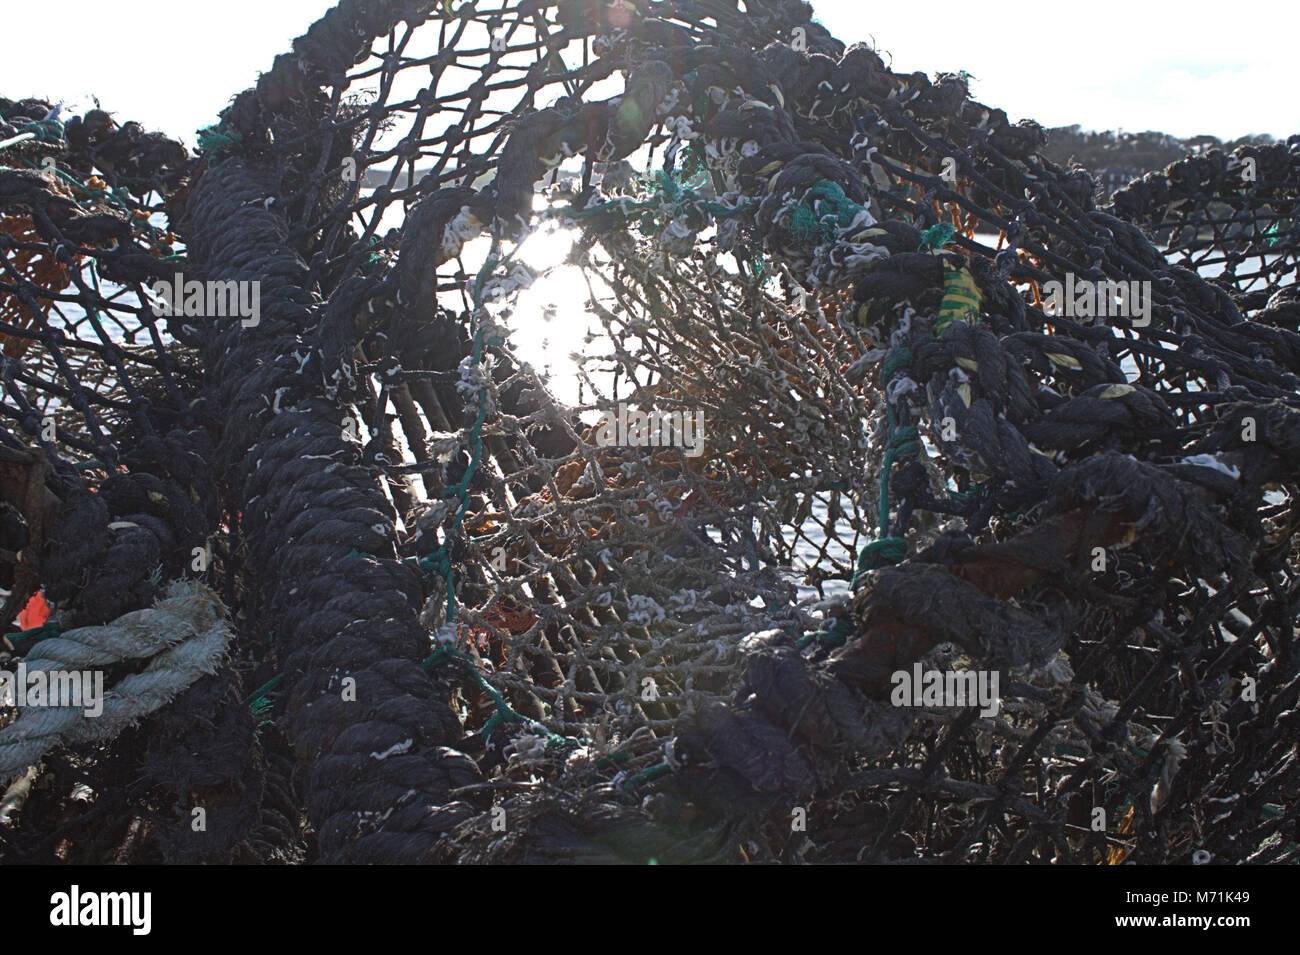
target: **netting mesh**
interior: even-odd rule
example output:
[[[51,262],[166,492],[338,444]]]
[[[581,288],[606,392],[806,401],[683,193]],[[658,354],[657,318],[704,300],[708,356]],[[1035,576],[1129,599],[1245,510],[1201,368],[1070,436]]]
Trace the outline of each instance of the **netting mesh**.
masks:
[[[6,637],[15,662],[65,628],[107,623],[161,599],[171,579],[198,575],[223,597],[236,633],[226,664],[120,737],[21,757],[0,751],[7,779],[0,849],[9,860],[704,861],[1280,862],[1297,858],[1295,477],[1300,460],[1295,209],[1300,178],[1296,143],[1186,159],[1095,206],[1092,178],[1042,158],[1043,132],[971,100],[965,75],[896,74],[867,46],[845,47],[789,1],[448,5],[343,0],[202,134],[200,156],[97,112],[63,124],[46,104],[0,100],[1,328],[4,344],[6,623],[41,589],[56,611],[51,623]],[[893,705],[892,676],[914,669],[1001,674],[1000,709]],[[177,278],[257,284],[260,315],[167,314],[151,284]],[[1151,283],[1144,315],[1051,299],[1052,284]]]

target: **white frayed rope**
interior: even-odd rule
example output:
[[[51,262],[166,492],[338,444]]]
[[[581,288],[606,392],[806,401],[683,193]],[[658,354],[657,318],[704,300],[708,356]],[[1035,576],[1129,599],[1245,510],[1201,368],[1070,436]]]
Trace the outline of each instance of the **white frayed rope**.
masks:
[[[153,607],[128,613],[105,625],[77,628],[39,642],[25,661],[28,671],[80,670],[105,667],[128,660],[149,659],[143,671],[123,678],[104,692],[102,710],[97,717],[87,717],[81,707],[26,707],[14,723],[0,730],[0,785],[6,782],[59,746],[111,739],[147,715],[164,706],[203,676],[216,672],[233,637],[222,604],[211,590],[197,581],[175,581]]]

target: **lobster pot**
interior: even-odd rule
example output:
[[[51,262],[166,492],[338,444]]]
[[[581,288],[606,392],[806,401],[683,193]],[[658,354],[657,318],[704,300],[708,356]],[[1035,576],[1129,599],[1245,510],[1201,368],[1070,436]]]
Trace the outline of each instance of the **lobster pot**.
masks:
[[[0,692],[76,672],[103,698],[12,707],[0,695],[0,858],[7,862],[972,862],[1085,864],[1297,861],[1296,496],[1300,460],[1299,141],[1193,155],[1117,189],[1103,206],[1091,174],[1051,162],[1043,129],[972,100],[966,74],[895,74],[871,47],[837,40],[791,0],[464,4],[341,0],[201,133],[197,151],[98,110],[68,118],[44,102],[0,100],[0,577],[5,593]]]

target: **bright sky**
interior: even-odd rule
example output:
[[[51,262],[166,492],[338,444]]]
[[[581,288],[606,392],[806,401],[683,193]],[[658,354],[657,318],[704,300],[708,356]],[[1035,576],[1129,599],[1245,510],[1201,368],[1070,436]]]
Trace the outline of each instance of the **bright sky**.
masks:
[[[1300,100],[1294,86],[1295,37],[1300,34],[1300,5],[1294,0],[1252,0],[1238,4],[1193,0],[1177,5],[1141,0],[988,0],[982,3],[948,0],[878,4],[863,0],[812,0],[820,20],[842,41],[869,40],[892,55],[895,70],[928,72],[965,70],[975,77],[974,93],[982,102],[1051,126],[1078,123],[1087,128],[1156,129],[1182,136],[1206,133],[1226,138],[1263,131],[1281,137],[1300,131]],[[63,0],[55,9],[40,3],[3,0],[4,52],[0,60],[0,95],[15,98],[30,95],[81,102],[92,92],[121,120],[134,119],[194,143],[194,129],[214,122],[217,112],[330,6],[330,0],[183,0]]]

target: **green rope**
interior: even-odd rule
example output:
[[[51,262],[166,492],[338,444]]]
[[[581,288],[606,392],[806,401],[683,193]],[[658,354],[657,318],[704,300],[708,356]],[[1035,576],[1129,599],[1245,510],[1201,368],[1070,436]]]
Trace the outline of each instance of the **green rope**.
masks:
[[[627,778],[621,786],[626,790],[633,790],[663,775],[669,771],[670,767],[667,762],[660,762]]]
[[[956,229],[948,223],[940,223],[923,232],[918,248],[920,252],[929,251],[934,252],[941,249],[950,242],[956,233]]]
[[[796,647],[801,649],[814,642],[827,647],[835,647],[842,646],[853,633],[853,620],[849,617],[842,617],[837,619],[835,623],[831,628],[809,632],[796,641]]]
[[[802,201],[789,203],[781,211],[789,216],[789,229],[794,236],[802,241],[818,243],[828,241],[841,229],[851,224],[863,207],[849,199],[838,184],[829,180],[821,180],[808,190]]]
[[[893,464],[899,457],[915,457],[919,452],[921,447],[917,430],[914,426],[908,426],[896,431],[887,443],[880,482],[880,521],[883,535],[885,529],[888,525],[889,504],[888,489],[888,481]]]
[[[862,573],[899,563],[907,557],[908,544],[904,538],[889,536],[883,536],[866,544],[860,552],[854,579],[854,585]]]
[[[886,408],[890,437],[886,445],[879,482],[879,503],[880,529],[876,539],[865,544],[857,556],[850,592],[856,591],[858,582],[863,574],[884,566],[897,564],[906,558],[908,549],[906,539],[889,535],[889,481],[893,465],[900,458],[917,456],[921,451],[919,433],[914,426],[898,427],[892,408]],[[881,387],[886,386],[895,373],[910,366],[913,355],[908,347],[900,346],[891,350],[882,363],[880,377]],[[837,630],[819,631],[812,635],[822,642],[828,642],[819,635],[829,633],[829,639],[839,639],[842,635]]]
[[[269,693],[283,678],[282,673],[275,676],[250,694],[243,702],[251,708],[261,701],[266,699]]]
[[[242,142],[242,135],[236,130],[231,129],[223,122],[197,130],[198,141],[197,152],[207,156],[210,166],[215,165],[223,158],[220,154],[229,152]]]
[[[58,178],[87,197],[107,203],[129,214],[135,211],[132,201],[121,189],[91,189],[75,177],[56,166],[51,167]],[[133,220],[133,224],[137,224],[153,238],[161,237],[165,233],[146,220]],[[161,261],[184,259],[180,254],[174,253],[162,258]],[[46,167],[30,160],[25,163],[30,168],[45,169]],[[88,211],[81,203],[77,202],[77,207],[83,211]]]
[[[886,407],[890,436],[885,449],[879,482],[879,502],[880,528],[877,538],[865,544],[858,553],[850,586],[850,593],[856,592],[858,583],[863,574],[882,567],[899,563],[907,557],[908,547],[906,539],[889,535],[889,481],[893,465],[899,458],[916,456],[922,451],[918,431],[914,426],[898,427],[892,408]],[[813,642],[829,647],[842,646],[853,632],[853,624],[850,618],[841,618],[829,629],[810,632],[796,641],[796,646],[802,648]],[[880,381],[883,388],[895,373],[910,366],[912,356],[909,348],[901,346],[891,350],[881,364]]]
[[[442,578],[447,590],[447,619],[450,623],[454,618],[456,612],[454,574],[447,549],[447,545],[443,544],[434,552],[415,559],[415,563],[424,571],[435,573]]]
[[[478,394],[478,410],[469,435],[471,460],[460,481],[442,490],[444,499],[456,497],[459,502],[454,518],[444,537],[444,543],[434,551],[414,560],[421,569],[437,573],[444,581],[447,593],[446,624],[452,624],[456,618],[455,577],[448,549],[453,535],[461,529],[469,503],[469,487],[483,459],[482,433],[487,411],[488,383]],[[449,645],[435,650],[421,662],[423,667],[434,667],[449,661],[460,664],[484,693],[494,702],[498,712],[483,726],[482,733],[485,738],[502,722],[521,723],[546,738],[548,747],[573,748],[583,742],[556,735],[542,724],[523,716],[510,707],[502,694],[486,680],[470,657]],[[483,287],[492,270],[508,264],[518,250],[517,248],[501,259],[491,254],[476,276],[473,291],[473,343],[470,359],[472,364],[480,365],[485,347],[503,345],[502,338],[486,338],[486,324],[483,320]],[[365,556],[354,549],[346,557]]]
[[[708,168],[703,151],[697,145],[695,141],[688,143],[682,151],[682,158],[681,167],[683,177],[689,177],[693,179],[698,176],[708,178]]]
[[[24,127],[23,132],[34,132],[38,139],[42,141],[57,142],[64,140],[64,124],[56,119],[51,118],[34,122]]]
[[[1271,248],[1281,243],[1285,237],[1281,232],[1282,219],[1275,219],[1271,225],[1263,234],[1265,237],[1264,248]]]
[[[534,732],[546,738],[548,747],[574,748],[585,741],[566,738],[552,732],[542,724],[521,715],[510,706],[501,693],[481,673],[471,657],[453,647],[445,646],[437,649],[422,661],[422,666],[432,668],[449,661],[460,664],[481,690],[491,698],[497,709],[496,714],[486,722],[481,732],[485,740],[497,726],[504,722],[521,723]]]
[[[902,368],[910,367],[912,360],[912,354],[907,345],[892,349],[882,363],[880,373],[880,380],[883,385],[889,381],[894,372]]]
[[[655,233],[691,206],[711,214],[716,218],[728,218],[742,214],[757,203],[751,199],[743,200],[734,207],[725,205],[701,195],[696,189],[704,184],[702,176],[689,174],[674,177],[661,169],[650,182],[652,196],[640,202],[627,198],[621,198],[579,209],[572,207],[551,213],[555,216],[578,220],[604,213],[617,212],[627,219],[635,218],[640,213],[639,227],[646,234]]]
[[[268,714],[273,704],[269,697],[270,691],[276,687],[283,678],[283,673],[275,676],[249,695],[244,701],[253,716],[258,719],[257,727],[274,723],[274,719]]]
[[[18,648],[16,644],[28,642],[33,645],[41,640],[52,637],[56,637],[62,634],[63,630],[51,620],[38,627],[4,634],[4,640],[16,652]],[[31,649],[29,645],[23,652]]]
[[[85,312],[88,319],[97,333],[102,338],[108,337],[101,323],[98,311],[91,307],[86,307]],[[100,284],[95,260],[91,258],[89,270],[94,290],[98,299],[104,300]]]
[[[461,480],[443,491],[443,498],[458,497],[459,503],[452,525],[447,531],[442,545],[436,550],[419,558],[418,566],[427,571],[435,572],[443,578],[447,592],[446,622],[450,624],[455,620],[456,610],[454,574],[448,550],[452,535],[460,529],[469,503],[469,486],[479,467],[483,456],[482,432],[486,416],[487,406],[486,393],[480,391],[476,418],[469,435],[471,459]],[[473,291],[474,309],[474,337],[470,362],[476,365],[480,364],[485,346],[502,344],[498,338],[486,342],[484,335],[484,324],[481,319],[483,285],[489,273],[498,266],[507,264],[517,249],[499,261],[491,255],[477,274]]]
[[[37,121],[24,125],[16,135],[0,142],[0,150],[28,141],[37,141],[58,143],[64,141],[64,128],[63,123],[56,119],[51,118]]]

